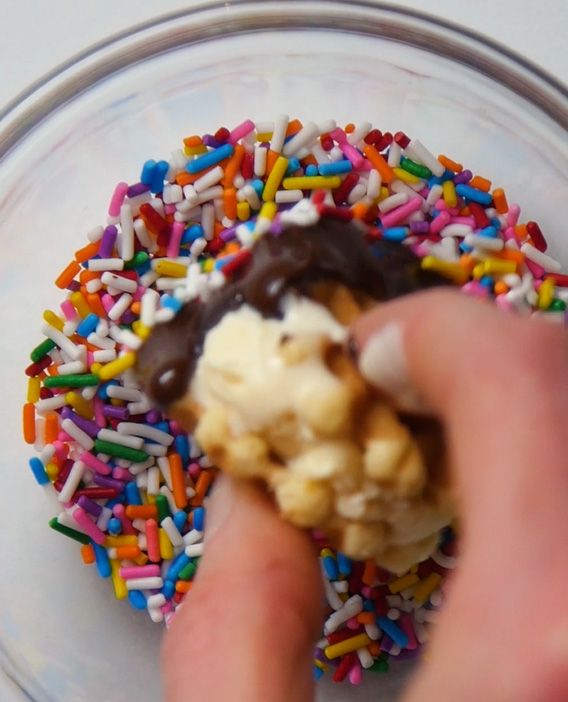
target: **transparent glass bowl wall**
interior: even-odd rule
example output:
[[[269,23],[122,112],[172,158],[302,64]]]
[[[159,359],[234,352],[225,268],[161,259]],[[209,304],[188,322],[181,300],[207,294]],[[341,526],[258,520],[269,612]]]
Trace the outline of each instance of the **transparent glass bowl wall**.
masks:
[[[0,260],[0,304],[3,334],[0,353],[4,397],[2,471],[4,495],[0,533],[3,575],[0,581],[0,661],[38,702],[94,700],[144,702],[159,699],[158,656],[160,629],[124,604],[115,602],[110,584],[82,565],[76,546],[47,529],[46,522],[57,510],[56,501],[35,485],[25,463],[32,452],[21,444],[19,418],[26,387],[22,373],[30,349],[38,342],[42,309],[56,306],[62,298],[51,283],[94,226],[104,222],[109,196],[117,180],[135,182],[146,158],[167,158],[184,136],[238,123],[246,117],[265,122],[281,111],[305,120],[335,117],[339,123],[368,119],[384,131],[401,129],[419,138],[436,153],[444,153],[506,188],[510,202],[519,201],[527,218],[537,219],[551,242],[551,252],[568,264],[568,249],[557,204],[564,200],[568,184],[568,98],[564,90],[517,59],[478,39],[422,17],[371,4],[299,2],[248,2],[203,7],[131,32],[78,58],[20,102],[0,121],[0,153],[5,152],[0,173],[0,225],[3,248]],[[382,690],[377,699],[394,699],[391,687],[398,677],[369,676],[362,689],[321,687],[321,699],[363,699]]]

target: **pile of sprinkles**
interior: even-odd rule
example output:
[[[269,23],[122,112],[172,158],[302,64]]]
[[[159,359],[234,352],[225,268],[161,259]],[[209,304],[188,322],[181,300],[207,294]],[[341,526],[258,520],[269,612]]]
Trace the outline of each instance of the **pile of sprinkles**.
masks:
[[[190,589],[202,553],[208,494],[217,469],[178,424],[154,408],[142,392],[132,369],[138,348],[157,323],[171,319],[186,300],[204,299],[250,258],[250,247],[259,236],[276,234],[285,220],[308,224],[321,215],[362,224],[370,241],[382,238],[409,246],[422,259],[421,266],[451,278],[466,294],[492,299],[502,308],[564,322],[568,290],[568,275],[562,274],[560,264],[546,253],[547,244],[537,222],[521,222],[519,205],[509,204],[504,190],[445,155],[434,156],[421,142],[402,133],[382,132],[367,122],[339,127],[333,119],[319,125],[280,115],[272,122],[256,123],[248,119],[231,130],[221,127],[215,133],[188,137],[169,160],[147,160],[136,184],[118,183],[111,197],[105,226],[96,226],[54,283],[66,293],[58,311],[44,311],[43,339],[31,352],[23,419],[24,438],[38,453],[28,463],[39,485],[52,485],[62,509],[49,523],[51,528],[80,544],[83,562],[111,581],[116,598],[146,612],[154,622],[169,622]],[[384,571],[371,562],[353,562],[330,547],[323,534],[316,534],[329,611],[313,658],[316,679],[328,671],[336,682],[360,683],[363,669],[387,672],[390,661],[414,656],[427,638],[444,596],[444,577],[455,565],[455,540],[449,529],[433,557],[400,577]]]

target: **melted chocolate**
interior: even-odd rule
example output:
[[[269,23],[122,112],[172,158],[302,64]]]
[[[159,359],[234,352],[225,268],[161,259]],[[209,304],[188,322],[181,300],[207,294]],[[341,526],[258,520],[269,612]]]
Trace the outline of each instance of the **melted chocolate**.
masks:
[[[286,293],[293,290],[309,297],[314,285],[323,281],[337,281],[380,302],[426,288],[449,283],[446,279],[421,268],[419,259],[406,247],[401,244],[380,240],[370,244],[365,241],[365,233],[356,226],[332,219],[324,219],[310,227],[290,226],[278,235],[267,234],[255,243],[251,260],[222,288],[214,292],[205,303],[194,301],[187,303],[171,321],[157,326],[138,354],[137,367],[145,391],[159,406],[166,406],[179,399],[185,394],[197,361],[202,351],[206,333],[219,322],[225,313],[246,304],[256,309],[266,318],[280,318],[282,314],[280,303]]]

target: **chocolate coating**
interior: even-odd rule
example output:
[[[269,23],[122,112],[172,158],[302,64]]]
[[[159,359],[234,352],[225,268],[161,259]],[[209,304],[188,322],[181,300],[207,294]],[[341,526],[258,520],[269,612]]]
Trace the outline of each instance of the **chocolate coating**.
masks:
[[[138,354],[137,368],[144,390],[153,401],[163,407],[181,398],[185,394],[208,331],[216,325],[227,312],[246,304],[256,309],[266,318],[281,318],[281,298],[292,290],[309,297],[314,285],[323,281],[335,281],[381,302],[426,288],[449,283],[445,278],[421,268],[420,261],[407,246],[379,239],[370,245],[365,239],[365,232],[356,226],[332,219],[323,219],[310,227],[290,226],[277,235],[267,234],[256,242],[252,250],[253,257],[225,286],[215,291],[205,303],[194,301],[187,303],[171,321],[157,326]]]

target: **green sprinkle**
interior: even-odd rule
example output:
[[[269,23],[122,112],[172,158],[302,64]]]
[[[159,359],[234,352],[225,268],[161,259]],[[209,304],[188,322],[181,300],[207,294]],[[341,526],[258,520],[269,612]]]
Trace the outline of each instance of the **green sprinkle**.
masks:
[[[48,338],[47,338],[33,349],[30,354],[30,357],[33,362],[36,363],[40,360],[52,350],[56,347],[55,342]]]
[[[567,307],[566,303],[562,300],[557,298],[558,299],[554,299],[548,308],[548,311],[554,312],[555,311],[565,311]]]
[[[190,562],[180,571],[179,575],[179,579],[188,581],[192,579],[197,569],[197,567],[194,562]]]
[[[406,157],[402,157],[400,163],[400,167],[404,170],[420,178],[424,179],[428,179],[432,176],[432,172],[426,166],[417,163]]]
[[[388,661],[382,658],[379,658],[374,662],[372,666],[368,668],[368,671],[385,673],[389,671],[389,666]]]
[[[155,501],[158,513],[158,521],[161,523],[166,517],[171,516],[170,514],[169,505],[166,497],[160,494],[156,496]]]
[[[146,252],[142,251],[138,251],[133,258],[126,262],[125,261],[124,268],[125,270],[132,269],[136,268],[144,264],[149,260],[149,256]]]
[[[95,374],[69,374],[67,375],[47,377],[43,381],[45,387],[49,388],[66,387],[80,387],[95,386],[100,383],[100,379]]]
[[[111,456],[124,459],[136,463],[142,463],[148,459],[148,455],[146,452],[128,447],[108,441],[97,439],[95,441],[95,451],[106,454]]]
[[[90,543],[90,538],[83,533],[69,527],[63,525],[59,523],[57,517],[53,517],[49,522],[49,526],[56,531],[80,543],[85,545]]]

